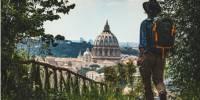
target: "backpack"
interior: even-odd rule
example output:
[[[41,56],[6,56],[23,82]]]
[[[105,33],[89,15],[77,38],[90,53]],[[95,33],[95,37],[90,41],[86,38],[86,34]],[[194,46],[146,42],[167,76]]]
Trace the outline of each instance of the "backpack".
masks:
[[[157,48],[161,49],[162,53],[162,55],[163,57],[166,51],[167,51],[174,46],[175,36],[176,32],[176,28],[173,22],[170,18],[160,18],[156,20],[153,23],[152,30],[154,34],[153,38],[154,40],[154,47]]]

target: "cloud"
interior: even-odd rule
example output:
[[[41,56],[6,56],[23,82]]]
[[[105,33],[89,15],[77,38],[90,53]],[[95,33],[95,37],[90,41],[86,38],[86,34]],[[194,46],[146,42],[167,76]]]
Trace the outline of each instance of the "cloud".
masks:
[[[85,7],[100,6],[113,6],[118,5],[124,2],[125,2],[129,0],[70,0],[70,2],[72,2],[78,5],[78,6]]]
[[[77,6],[82,8],[83,7],[89,7],[94,6],[98,3],[95,2],[98,0],[70,0],[70,2],[72,2],[76,4]]]
[[[44,26],[45,28],[45,33],[55,34],[60,34],[65,35],[68,39],[77,40],[80,38],[78,37],[84,37],[84,39],[92,39],[96,37],[102,30],[102,28],[105,24],[105,20],[108,19],[112,29],[111,29],[118,38],[119,41],[138,41],[140,24],[142,20],[146,18],[146,16],[142,7],[142,3],[148,0],[69,0],[70,3],[75,3],[76,7],[71,11],[69,15],[63,15],[62,18],[56,21],[50,22],[46,22]]]
[[[98,0],[102,2],[102,4],[104,4],[106,6],[116,6],[126,2],[128,0]]]

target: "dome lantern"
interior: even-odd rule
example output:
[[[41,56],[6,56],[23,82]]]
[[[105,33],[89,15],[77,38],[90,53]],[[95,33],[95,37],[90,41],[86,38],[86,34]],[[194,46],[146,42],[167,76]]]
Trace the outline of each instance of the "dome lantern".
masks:
[[[106,22],[106,26],[105,24],[103,32],[106,32],[111,33],[109,24],[108,23],[108,19]]]

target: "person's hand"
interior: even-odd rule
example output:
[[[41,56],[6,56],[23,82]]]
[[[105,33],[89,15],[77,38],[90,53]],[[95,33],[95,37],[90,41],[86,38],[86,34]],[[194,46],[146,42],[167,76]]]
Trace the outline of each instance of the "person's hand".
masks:
[[[144,61],[145,57],[145,55],[143,54],[139,56],[137,61],[137,65],[140,66],[141,66]]]
[[[138,60],[137,61],[137,65],[140,66],[141,66],[144,61],[145,57],[144,52],[145,52],[144,48],[140,47],[142,48],[139,48],[140,53],[139,54]]]

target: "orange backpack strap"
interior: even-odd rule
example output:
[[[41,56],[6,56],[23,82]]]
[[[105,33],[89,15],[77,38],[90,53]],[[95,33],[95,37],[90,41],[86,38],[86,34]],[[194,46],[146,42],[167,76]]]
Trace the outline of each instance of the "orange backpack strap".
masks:
[[[155,47],[157,47],[158,37],[158,33],[156,29],[157,29],[157,24],[156,21],[153,25],[152,32],[153,30],[154,36]]]
[[[174,35],[175,37],[176,29],[175,25],[172,26],[171,34],[173,37]]]
[[[157,24],[156,21],[153,25],[152,31],[154,32],[154,36],[155,40],[154,39],[155,43],[155,47],[158,48],[160,48],[161,52],[161,56],[163,60],[165,57],[165,48],[161,47],[158,47],[157,43],[158,41],[158,33],[156,29],[157,29]],[[175,28],[174,26],[172,32],[176,31],[175,30],[174,28]]]

